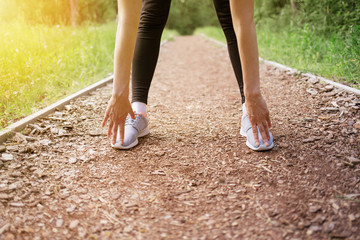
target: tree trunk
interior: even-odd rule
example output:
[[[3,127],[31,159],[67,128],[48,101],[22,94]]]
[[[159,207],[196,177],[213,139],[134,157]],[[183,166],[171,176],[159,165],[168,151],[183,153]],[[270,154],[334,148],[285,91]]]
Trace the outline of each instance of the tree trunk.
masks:
[[[72,26],[75,27],[77,24],[77,0],[69,0],[70,2],[70,17]]]
[[[291,3],[291,7],[293,15],[295,15],[297,11],[298,7],[298,3],[295,2],[295,0],[291,0],[290,3]]]

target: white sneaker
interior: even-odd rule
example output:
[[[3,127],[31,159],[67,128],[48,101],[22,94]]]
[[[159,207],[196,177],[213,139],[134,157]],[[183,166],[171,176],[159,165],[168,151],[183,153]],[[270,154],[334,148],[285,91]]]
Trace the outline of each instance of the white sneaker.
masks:
[[[257,127],[258,132],[259,142],[261,144],[257,145],[255,144],[255,140],[251,125],[246,109],[245,104],[243,104],[243,114],[241,122],[241,127],[240,134],[243,136],[247,138],[247,140],[246,145],[251,149],[255,151],[265,151],[270,150],[274,147],[273,138],[273,137],[270,131],[269,132],[270,138],[268,142],[270,146],[266,146],[264,142],[260,133],[259,129]]]
[[[136,119],[132,119],[131,116],[127,116],[125,124],[125,126],[124,141],[122,145],[120,145],[120,132],[118,128],[118,130],[116,142],[115,144],[111,144],[112,147],[118,149],[129,149],[137,145],[138,143],[138,138],[141,137],[148,135],[150,132],[148,128],[148,119],[142,114],[135,113],[135,115]]]

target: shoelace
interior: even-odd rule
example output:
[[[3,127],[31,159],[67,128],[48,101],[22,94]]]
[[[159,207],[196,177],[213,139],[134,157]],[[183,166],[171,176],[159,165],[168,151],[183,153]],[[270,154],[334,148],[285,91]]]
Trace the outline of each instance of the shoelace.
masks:
[[[130,116],[127,117],[125,123],[125,125],[135,125],[136,123],[139,119],[140,118],[138,118],[140,114],[135,113],[135,115],[136,119],[132,119],[132,117]]]

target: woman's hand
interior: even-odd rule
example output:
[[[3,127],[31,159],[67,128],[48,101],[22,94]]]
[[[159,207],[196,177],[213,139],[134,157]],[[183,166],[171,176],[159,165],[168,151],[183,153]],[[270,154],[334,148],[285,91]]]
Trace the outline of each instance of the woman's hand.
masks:
[[[135,116],[128,98],[128,93],[123,93],[125,94],[117,95],[113,94],[111,98],[108,103],[108,104],[102,124],[102,127],[104,127],[109,119],[109,123],[107,136],[110,140],[112,134],[112,144],[116,144],[117,133],[118,127],[120,131],[120,145],[122,145],[124,140],[124,129],[126,118],[128,114],[135,120]]]
[[[269,146],[270,135],[269,134],[269,128],[271,128],[271,123],[268,109],[266,103],[261,94],[257,94],[255,95],[246,97],[246,101],[245,103],[248,116],[251,124],[254,137],[256,145],[259,146],[259,138],[257,128],[258,127],[263,140],[266,146]]]
[[[112,139],[112,144],[116,143],[118,128],[120,133],[120,145],[122,145],[124,140],[124,129],[126,118],[128,114],[135,120],[135,116],[128,98],[129,96],[129,86],[131,63],[134,51],[138,25],[140,16],[141,2],[140,0],[132,1],[122,0],[118,0],[118,10],[119,20],[116,37],[116,41],[114,55],[114,70],[113,93],[111,98],[109,101],[102,124],[104,128],[109,119],[109,123],[107,137]]]
[[[271,126],[270,118],[266,103],[261,94],[260,89],[259,62],[257,39],[254,17],[254,0],[230,0],[231,14],[232,14],[234,29],[237,37],[240,57],[242,65],[244,84],[245,103],[247,111],[252,128],[256,145],[259,146],[259,138],[257,128],[258,127],[261,135],[266,146],[269,146],[269,142],[270,138],[269,129]]]
[[[128,114],[135,120],[135,116],[128,99],[129,95],[129,86],[131,63],[133,56],[140,16],[141,4],[141,0],[118,0],[118,18],[119,20],[116,37],[116,41],[114,55],[114,71],[113,94],[108,104],[102,124],[103,128],[109,119],[108,135],[107,133],[108,138],[112,137],[112,144],[116,144],[117,132],[119,128],[120,136],[120,144],[123,144],[124,136],[124,129],[126,118]]]

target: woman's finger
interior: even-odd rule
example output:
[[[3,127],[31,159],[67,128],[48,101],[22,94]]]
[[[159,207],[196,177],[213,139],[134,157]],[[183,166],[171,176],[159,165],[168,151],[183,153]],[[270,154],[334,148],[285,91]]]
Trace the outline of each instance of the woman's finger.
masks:
[[[130,108],[131,112],[130,110],[129,113],[132,119],[136,119],[136,117],[132,109],[133,108]]]
[[[102,122],[102,127],[105,127],[106,123],[107,122],[109,118],[109,114],[110,110],[109,107],[108,107],[105,113],[104,118]]]
[[[119,126],[117,122],[116,121],[113,127],[112,143],[114,145],[116,143],[118,128]],[[120,140],[120,144],[122,144],[121,142]]]
[[[258,125],[260,133],[265,144],[267,146],[269,145],[268,140],[268,138],[265,132],[265,128],[264,128],[263,124],[260,124]]]
[[[269,143],[270,139],[270,136],[267,122],[265,121],[263,121],[262,125],[264,129],[265,137],[266,135],[266,139]]]
[[[112,130],[113,128],[114,123],[111,119],[108,127],[108,131],[107,136],[110,140]]]
[[[266,117],[267,124],[268,128],[271,128],[271,123],[270,116],[269,113]]]
[[[250,122],[252,127],[252,130],[256,146],[259,146],[259,138],[257,129],[257,125],[252,122]]]
[[[125,119],[121,121],[119,125],[120,139],[120,143],[123,144],[124,138],[124,134],[125,130],[124,132],[125,123]]]

